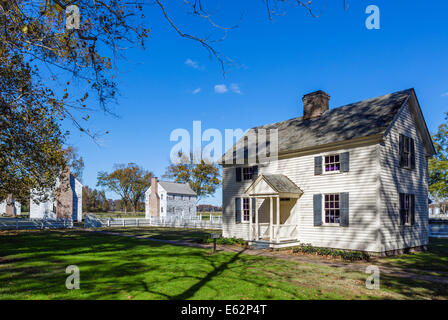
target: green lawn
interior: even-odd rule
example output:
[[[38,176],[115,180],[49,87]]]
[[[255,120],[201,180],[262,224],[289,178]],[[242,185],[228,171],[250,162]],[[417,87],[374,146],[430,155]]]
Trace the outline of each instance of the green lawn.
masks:
[[[202,216],[202,220],[210,220],[210,216],[222,216],[222,212],[197,212],[198,217],[200,215]]]
[[[130,234],[137,236],[152,237],[150,238],[169,240],[201,240],[210,237],[210,233],[217,233],[221,234],[221,230],[190,229],[185,229],[162,227],[116,227],[112,228],[102,228],[98,230],[100,230]]]
[[[171,245],[145,240],[81,231],[29,231],[0,233],[0,299],[401,299],[414,298],[419,299],[448,298],[448,288],[427,282],[412,282],[402,278],[381,277],[381,290],[369,290],[365,288],[366,274],[359,272],[347,272],[341,268],[308,263],[302,263],[264,257],[247,255],[243,253],[220,252],[216,254],[210,254],[210,250]],[[66,290],[65,285],[67,265],[76,265],[80,268],[81,290]]]
[[[87,213],[83,213],[84,216],[89,215],[89,214],[94,215],[99,218],[144,218],[145,216],[145,212],[136,212],[135,215],[132,211],[130,212],[125,213],[123,212],[116,211],[114,212],[101,212]]]
[[[428,247],[428,251],[411,253],[411,254],[396,256],[381,259],[381,263],[385,266],[404,268],[418,271],[420,273],[448,276],[448,239],[442,239],[430,238],[430,243]]]

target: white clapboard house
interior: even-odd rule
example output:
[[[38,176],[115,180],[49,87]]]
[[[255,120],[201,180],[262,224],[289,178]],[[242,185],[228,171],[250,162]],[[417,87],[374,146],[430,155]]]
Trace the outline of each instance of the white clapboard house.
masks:
[[[69,168],[66,169],[59,180],[54,190],[47,192],[47,198],[45,201],[41,201],[35,190],[30,190],[30,218],[35,219],[56,219],[60,218],[71,219],[74,221],[82,221],[82,190],[83,186],[80,181],[71,174]]]
[[[400,252],[408,248],[424,248],[428,241],[428,208],[427,161],[435,152],[433,144],[414,90],[410,89],[335,108],[329,109],[329,95],[322,91],[313,92],[303,97],[304,116],[255,128],[251,132],[261,129],[278,129],[278,160],[254,165],[223,163],[223,236],[242,238],[251,242],[273,247],[295,246],[301,243],[321,247],[368,251],[382,254]],[[236,157],[237,145],[228,150],[222,159]],[[248,146],[244,141],[244,153],[246,159]],[[244,137],[240,141],[249,140]]]
[[[196,216],[196,210],[197,196],[196,194],[187,183],[179,183],[164,181],[159,181],[155,177],[151,179],[151,186],[145,193],[145,218],[155,217],[186,218]]]
[[[17,201],[11,196],[10,199],[6,199],[0,202],[0,216],[14,216],[21,215],[21,203]],[[9,213],[8,211],[8,203],[10,203],[11,207],[11,209]]]

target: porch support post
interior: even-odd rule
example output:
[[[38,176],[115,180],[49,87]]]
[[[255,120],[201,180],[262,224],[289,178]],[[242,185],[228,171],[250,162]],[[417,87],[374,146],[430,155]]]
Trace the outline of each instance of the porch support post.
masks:
[[[269,228],[269,232],[270,242],[274,241],[273,240],[273,197],[269,197],[270,207],[270,213]]]
[[[253,239],[253,232],[252,213],[252,199],[253,198],[249,197],[249,241],[252,241]]]
[[[255,236],[256,236],[255,240],[259,240],[260,239],[259,228],[259,218],[258,213],[257,198],[255,198],[255,218],[256,232]]]
[[[280,241],[280,198],[279,196],[276,198],[277,202],[276,218],[277,228],[277,243],[281,242]]]

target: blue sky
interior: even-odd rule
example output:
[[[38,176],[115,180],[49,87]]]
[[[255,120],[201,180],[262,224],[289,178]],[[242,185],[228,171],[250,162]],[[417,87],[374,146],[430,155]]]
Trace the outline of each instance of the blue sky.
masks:
[[[169,163],[169,152],[175,143],[168,140],[173,129],[182,128],[192,131],[193,121],[201,120],[203,129],[214,128],[219,130],[240,128],[245,130],[258,125],[284,120],[302,115],[301,96],[316,90],[323,90],[330,94],[330,108],[404,89],[414,86],[430,131],[435,131],[443,119],[443,112],[448,111],[448,44],[448,1],[430,1],[426,2],[398,0],[347,1],[350,7],[344,11],[342,0],[329,0],[321,18],[312,18],[303,8],[283,7],[286,15],[276,16],[271,22],[267,17],[265,6],[262,1],[208,1],[218,23],[232,26],[243,16],[238,28],[231,31],[225,40],[216,44],[217,49],[233,59],[241,67],[232,69],[224,78],[219,66],[198,43],[179,38],[162,17],[157,7],[149,6],[145,9],[146,23],[152,30],[145,50],[133,49],[126,52],[130,62],[121,64],[118,80],[120,93],[117,105],[112,106],[119,118],[96,112],[87,125],[94,131],[110,131],[108,135],[103,136],[100,145],[93,143],[91,139],[73,130],[68,143],[77,147],[85,162],[83,181],[85,185],[96,186],[97,171],[112,169],[113,164],[134,162],[161,177]],[[199,35],[208,34],[219,38],[221,33],[185,13],[187,9],[181,0],[168,3],[167,11],[184,31]],[[380,30],[369,30],[365,27],[366,7],[372,4],[380,8]],[[212,197],[206,198],[202,203],[221,204],[221,189]],[[325,1],[312,1],[317,11]]]

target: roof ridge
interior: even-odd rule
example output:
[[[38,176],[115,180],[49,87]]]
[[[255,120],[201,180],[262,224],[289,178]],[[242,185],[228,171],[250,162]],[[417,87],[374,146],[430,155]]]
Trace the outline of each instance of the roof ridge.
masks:
[[[268,130],[273,129],[278,129],[278,154],[282,154],[307,148],[315,147],[337,143],[350,140],[357,138],[365,138],[382,134],[386,131],[399,111],[407,100],[415,93],[415,89],[411,88],[367,99],[330,109],[322,114],[321,116],[313,119],[303,119],[303,117],[298,117],[278,122],[252,128],[256,132],[260,129]],[[223,158],[229,152],[233,153],[232,157],[235,158],[235,147],[238,143],[224,153]],[[242,141],[249,133],[244,133],[246,134],[237,141]]]
[[[407,89],[401,90],[394,92],[362,100],[343,105],[333,108],[327,110],[320,116],[327,115],[329,113],[342,108],[347,107],[352,107],[359,103],[368,102],[372,100],[373,100],[396,94],[400,94],[405,93],[405,92],[414,90],[414,88],[409,88]],[[319,117],[311,119],[303,119],[303,116],[298,116],[300,117],[296,117],[276,122],[258,126],[254,127],[250,129],[258,129],[269,126],[277,125],[294,120],[306,120],[310,121],[317,120],[321,117]]]

